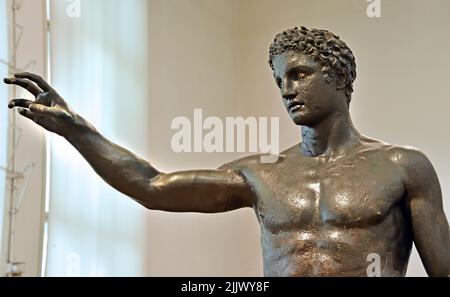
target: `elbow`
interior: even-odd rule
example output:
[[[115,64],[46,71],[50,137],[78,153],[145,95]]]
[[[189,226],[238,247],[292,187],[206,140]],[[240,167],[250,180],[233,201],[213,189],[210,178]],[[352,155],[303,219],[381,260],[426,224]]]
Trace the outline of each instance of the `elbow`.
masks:
[[[164,201],[166,200],[165,196],[168,194],[166,189],[167,185],[164,174],[160,174],[145,183],[146,185],[144,189],[141,189],[140,193],[138,193],[139,197],[138,202],[147,209],[152,210],[160,210],[164,209]]]

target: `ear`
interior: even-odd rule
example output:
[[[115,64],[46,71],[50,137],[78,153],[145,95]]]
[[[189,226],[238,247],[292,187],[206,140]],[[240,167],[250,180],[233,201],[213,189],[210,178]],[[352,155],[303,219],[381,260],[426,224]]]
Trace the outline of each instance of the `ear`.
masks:
[[[340,70],[340,71],[336,73],[336,81],[337,89],[339,90],[344,90],[347,84],[347,74],[344,70]]]

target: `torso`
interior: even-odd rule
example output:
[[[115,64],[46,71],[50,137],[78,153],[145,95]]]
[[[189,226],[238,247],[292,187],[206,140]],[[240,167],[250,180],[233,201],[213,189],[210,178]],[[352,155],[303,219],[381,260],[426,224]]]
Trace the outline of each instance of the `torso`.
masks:
[[[374,256],[379,255],[380,265],[380,275],[385,276],[401,276],[405,274],[412,243],[409,218],[406,212],[404,201],[405,190],[402,181],[402,171],[393,161],[392,146],[373,141],[362,144],[351,153],[344,156],[318,157],[303,157],[298,145],[282,153],[278,161],[273,164],[263,164],[255,160],[246,162],[241,171],[256,193],[257,201],[254,208],[261,226],[265,276],[366,276],[369,265],[375,263]]]

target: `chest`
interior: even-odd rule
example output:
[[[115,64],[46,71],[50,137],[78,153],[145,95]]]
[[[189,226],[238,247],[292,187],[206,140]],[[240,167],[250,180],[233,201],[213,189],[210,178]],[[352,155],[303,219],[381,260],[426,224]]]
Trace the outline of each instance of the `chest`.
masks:
[[[381,158],[373,157],[359,157],[322,164],[311,162],[298,162],[285,160],[276,166],[262,170],[253,177],[253,181],[258,184],[255,188],[258,196],[257,211],[260,221],[264,226],[273,232],[288,230],[295,228],[316,227],[327,225],[342,227],[361,227],[378,223],[386,217],[390,210],[403,196],[404,191],[401,178],[395,167]]]

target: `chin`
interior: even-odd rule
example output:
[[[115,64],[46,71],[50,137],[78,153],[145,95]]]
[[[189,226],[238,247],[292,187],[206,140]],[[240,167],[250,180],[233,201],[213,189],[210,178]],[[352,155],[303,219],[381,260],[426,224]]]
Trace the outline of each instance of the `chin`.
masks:
[[[326,119],[330,114],[323,113],[319,112],[314,112],[307,110],[302,110],[304,111],[293,113],[295,114],[290,114],[292,120],[296,125],[303,126],[313,127],[320,123],[322,121]]]
[[[291,117],[291,118],[294,123],[295,124],[299,126],[313,126],[317,121],[306,116],[301,116],[297,114],[292,116]]]
[[[304,125],[303,121],[301,121],[303,120],[296,117],[293,117],[292,120],[294,124],[300,126]]]

